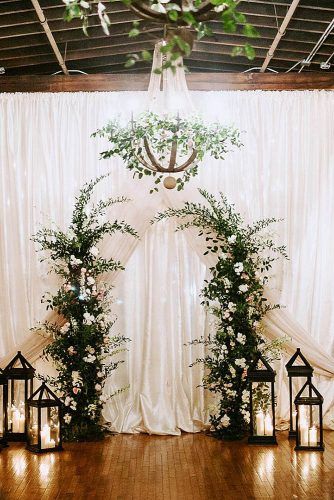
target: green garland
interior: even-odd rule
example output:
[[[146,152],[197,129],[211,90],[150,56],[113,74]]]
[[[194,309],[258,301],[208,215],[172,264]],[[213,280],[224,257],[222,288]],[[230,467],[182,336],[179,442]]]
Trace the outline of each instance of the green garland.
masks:
[[[63,284],[56,294],[43,297],[47,309],[56,310],[58,322],[45,322],[34,330],[43,331],[53,339],[44,351],[45,358],[52,361],[59,374],[55,377],[45,377],[46,381],[56,388],[56,392],[65,405],[64,425],[64,438],[70,440],[98,438],[104,434],[100,416],[105,402],[123,389],[109,395],[103,393],[105,381],[118,366],[121,360],[111,361],[110,357],[116,355],[124,350],[123,344],[128,341],[124,336],[110,334],[116,320],[110,313],[111,287],[100,281],[100,275],[106,272],[123,269],[122,264],[112,259],[107,260],[100,256],[97,245],[107,235],[112,235],[119,232],[137,237],[135,231],[123,221],[101,222],[101,218],[112,204],[128,201],[124,198],[109,199],[88,207],[95,185],[106,176],[101,176],[95,180],[85,184],[76,200],[69,229],[66,233],[58,229],[42,228],[33,237],[33,241],[39,244],[44,251],[48,251],[52,270],[63,278]]]
[[[181,118],[159,116],[151,112],[141,114],[136,122],[131,122],[122,127],[118,120],[111,120],[108,125],[94,133],[94,137],[98,136],[107,138],[111,145],[110,149],[101,152],[101,158],[106,159],[118,155],[123,159],[126,167],[141,179],[144,175],[155,177],[155,186],[150,192],[158,190],[157,185],[161,183],[164,175],[159,172],[155,172],[143,166],[138,157],[143,155],[143,139],[147,139],[156,157],[161,164],[167,166],[173,140],[177,140],[179,157],[189,157],[194,148],[197,152],[197,157],[189,169],[179,174],[176,180],[178,190],[182,190],[185,183],[198,174],[198,166],[206,154],[210,154],[214,159],[224,159],[232,146],[241,147],[239,131],[232,127],[225,127],[217,123],[206,125],[199,117]],[[165,174],[173,176],[173,171]]]
[[[197,359],[193,364],[202,363],[207,370],[202,385],[214,394],[218,403],[209,415],[213,434],[219,438],[241,438],[249,427],[249,393],[247,381],[247,370],[259,351],[270,359],[280,348],[280,342],[268,343],[264,339],[260,321],[268,311],[280,307],[276,304],[269,304],[264,296],[264,285],[269,281],[269,274],[273,261],[282,256],[287,258],[285,246],[276,246],[270,238],[261,235],[263,230],[273,223],[278,221],[274,218],[261,220],[251,225],[246,225],[241,217],[229,203],[223,194],[218,199],[201,189],[200,194],[205,198],[207,205],[186,202],[182,209],[170,209],[158,215],[154,220],[160,220],[170,217],[176,217],[185,221],[180,223],[178,231],[193,226],[199,228],[199,236],[205,238],[207,248],[205,254],[213,253],[217,258],[217,264],[210,268],[211,276],[202,290],[203,304],[214,314],[216,323],[216,332],[213,337],[196,339],[192,344],[202,344],[208,348],[208,353],[202,358]],[[265,386],[258,386],[255,403],[257,408],[265,407],[268,403],[268,394]]]

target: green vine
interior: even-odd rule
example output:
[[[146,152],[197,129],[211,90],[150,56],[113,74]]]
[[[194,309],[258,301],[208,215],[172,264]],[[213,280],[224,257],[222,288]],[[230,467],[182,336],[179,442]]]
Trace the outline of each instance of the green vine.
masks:
[[[264,230],[277,221],[274,217],[262,220],[250,225],[245,224],[242,218],[228,202],[223,193],[217,198],[203,190],[199,190],[207,204],[185,202],[183,209],[169,209],[155,218],[156,222],[173,216],[180,220],[178,230],[194,227],[198,228],[198,235],[205,239],[206,249],[204,255],[214,254],[217,260],[216,264],[210,268],[211,276],[205,283],[202,293],[202,303],[214,315],[216,332],[212,337],[193,340],[192,345],[201,344],[208,348],[207,354],[202,358],[196,359],[192,366],[199,363],[204,365],[206,372],[202,385],[214,394],[217,403],[209,414],[213,434],[219,438],[241,438],[249,427],[249,393],[247,379],[247,370],[259,351],[269,360],[278,355],[281,345],[276,342],[270,343],[265,340],[260,322],[264,315],[269,311],[280,306],[276,304],[269,304],[264,295],[264,286],[269,280],[269,273],[274,261],[281,257],[287,258],[285,247],[275,245],[272,239],[264,235]],[[268,396],[265,388],[259,386],[256,400],[259,407],[268,404]]]
[[[38,243],[43,251],[47,251],[52,270],[62,278],[63,282],[59,290],[53,295],[45,295],[42,300],[46,305],[46,310],[54,310],[57,315],[56,321],[40,324],[34,330],[51,338],[51,342],[43,349],[45,358],[52,361],[57,371],[57,377],[43,377],[49,384],[56,388],[56,392],[64,404],[64,438],[70,440],[76,440],[96,438],[103,436],[101,417],[103,405],[116,394],[125,389],[121,389],[112,394],[104,394],[103,389],[107,379],[122,361],[110,359],[124,350],[124,344],[129,340],[121,335],[111,333],[116,320],[111,314],[111,287],[101,281],[101,275],[106,272],[123,269],[122,263],[101,257],[97,246],[106,235],[110,236],[119,232],[137,237],[136,232],[123,221],[101,221],[107,209],[114,204],[127,202],[125,198],[112,198],[90,205],[93,188],[106,176],[102,176],[84,185],[76,199],[69,229],[66,233],[57,228],[42,228],[32,238],[34,242]]]
[[[203,160],[205,155],[209,154],[216,159],[224,159],[232,146],[241,147],[240,135],[239,131],[232,127],[225,127],[217,123],[207,125],[198,117],[189,118],[169,117],[160,116],[150,112],[145,112],[135,122],[131,122],[122,127],[118,120],[112,120],[108,125],[94,133],[93,137],[97,136],[106,138],[112,146],[101,154],[101,158],[106,159],[118,155],[123,159],[126,167],[140,179],[144,176],[153,176],[155,185],[150,192],[157,191],[158,187],[165,175],[170,175],[174,172],[166,172],[166,174],[152,170],[144,166],[140,160],[140,156],[148,161],[143,144],[144,138],[146,138],[158,162],[164,166],[168,166],[172,144],[176,139],[178,148],[178,158],[188,158],[195,149],[198,155],[188,169],[177,174],[176,183],[178,191],[182,190],[186,182],[198,174],[199,163]]]

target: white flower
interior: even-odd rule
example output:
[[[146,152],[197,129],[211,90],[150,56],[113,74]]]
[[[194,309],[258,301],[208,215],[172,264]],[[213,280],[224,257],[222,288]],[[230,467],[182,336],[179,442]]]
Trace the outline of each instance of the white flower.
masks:
[[[228,237],[228,243],[232,244],[235,243],[237,237],[235,236],[237,235],[230,235],[232,236]]]
[[[225,319],[229,318],[230,314],[230,312],[229,311],[225,311],[223,315],[224,320]]]
[[[67,396],[65,399],[65,403],[64,401],[65,406],[70,406],[72,399],[71,397]]]
[[[221,419],[220,424],[221,422],[222,427],[228,427],[230,423],[230,418],[226,415],[224,415]]]
[[[93,257],[97,257],[99,253],[99,252],[98,248],[96,246],[92,246],[89,251],[90,253]]]
[[[242,401],[244,402],[248,402],[250,398],[249,392],[248,390],[244,390],[242,393]]]
[[[97,391],[101,391],[102,387],[101,385],[97,383],[96,385],[95,383],[95,388]]]
[[[243,284],[239,286],[239,291],[242,292],[247,292],[249,287],[248,286],[247,284]]]
[[[244,411],[243,413],[245,422],[248,423],[250,422],[250,412],[248,411]]]
[[[240,344],[244,345],[246,341],[246,336],[239,332],[237,335],[236,339]]]
[[[89,354],[93,354],[95,353],[95,349],[92,347],[88,345],[85,349]]]
[[[239,358],[241,359],[236,359],[235,361],[235,365],[241,367],[241,368],[245,368],[246,366],[246,359],[244,358]]]
[[[227,351],[228,350],[226,345],[222,345],[221,347],[222,351]]]
[[[103,403],[105,403],[107,400],[108,399],[106,395],[102,394],[99,396],[99,400]]]
[[[229,311],[233,313],[234,311],[235,313],[236,308],[236,304],[232,302],[230,302],[229,301],[228,306]]]
[[[84,312],[83,318],[84,316],[83,324],[87,325],[91,325],[95,320],[95,317],[89,313],[87,311],[85,314]]]
[[[93,277],[89,276],[87,279],[87,284],[90,285],[90,286],[95,284],[95,279]]]
[[[237,274],[241,274],[241,273],[244,269],[243,264],[242,262],[238,262],[234,265],[234,269],[236,273]]]
[[[74,255],[71,255],[70,260],[70,264],[75,267],[81,264],[82,264],[82,262],[79,258],[78,260]]]
[[[82,360],[88,363],[92,363],[96,360],[96,356],[89,354],[81,359],[84,359]]]
[[[77,402],[76,401],[72,401],[71,406],[70,404],[70,408],[73,410],[76,410]]]
[[[234,332],[232,327],[230,326],[227,327],[227,332],[229,335],[233,335]]]
[[[97,377],[101,378],[105,375],[100,371],[98,372],[97,373]]]
[[[70,323],[68,322],[67,322],[61,327],[60,332],[60,333],[64,334],[67,333],[70,327]]]
[[[69,424],[71,421],[72,417],[71,415],[67,413],[67,414],[64,415],[64,420],[66,424]]]
[[[236,375],[236,370],[231,366],[229,368],[230,370],[231,376],[233,379]]]

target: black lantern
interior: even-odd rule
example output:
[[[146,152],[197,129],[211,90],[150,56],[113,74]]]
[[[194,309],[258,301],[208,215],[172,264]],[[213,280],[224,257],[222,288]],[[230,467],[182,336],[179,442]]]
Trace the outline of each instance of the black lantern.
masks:
[[[26,441],[27,424],[26,422],[27,416],[26,407],[26,403],[33,391],[33,381],[35,370],[29,362],[24,357],[19,350],[17,354],[4,370],[4,373],[8,380],[8,389],[5,404],[5,423],[6,421],[4,436],[9,441]]]
[[[296,412],[293,405],[295,397],[293,389],[293,378],[305,378],[308,380],[312,377],[313,373],[313,368],[301,352],[300,348],[297,348],[296,352],[286,364],[286,367],[289,379],[289,395],[290,415],[290,419],[289,438],[296,437]]]
[[[296,443],[295,450],[306,450],[323,451],[324,449],[323,436],[323,421],[322,412],[323,398],[319,392],[311,382],[311,379],[308,379],[295,398],[295,403],[297,416],[296,417]]]
[[[0,367],[0,446],[7,446],[7,442],[5,438],[6,420],[6,405],[8,389],[8,383],[7,378],[4,373]]]
[[[275,372],[264,357],[259,353],[256,357],[253,363],[248,370],[247,377],[249,382],[250,396],[250,435],[248,439],[248,444],[277,444],[275,432],[275,394],[274,390]]]
[[[48,388],[44,382],[41,386],[36,390],[28,400],[27,405],[27,449],[34,452],[38,453],[62,450],[62,404],[58,397]]]

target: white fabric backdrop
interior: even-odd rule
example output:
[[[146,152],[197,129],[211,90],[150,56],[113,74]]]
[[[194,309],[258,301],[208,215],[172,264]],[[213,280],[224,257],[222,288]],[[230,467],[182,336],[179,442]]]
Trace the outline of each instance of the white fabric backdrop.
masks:
[[[236,125],[244,131],[244,148],[229,155],[225,162],[207,160],[198,177],[181,193],[165,193],[149,196],[145,183],[133,180],[117,160],[98,162],[98,153],[106,146],[99,140],[90,138],[90,134],[114,115],[121,114],[127,118],[143,104],[143,93],[50,94],[0,95],[0,141],[1,177],[0,196],[1,218],[0,236],[1,322],[0,356],[8,355],[28,337],[29,328],[46,315],[40,301],[41,294],[55,284],[40,262],[29,239],[40,223],[48,223],[49,217],[62,226],[69,220],[74,196],[83,182],[111,169],[113,175],[97,189],[97,196],[130,194],[134,202],[111,213],[119,212],[138,229],[143,238],[139,244],[118,237],[104,246],[107,253],[120,256],[128,269],[117,276],[115,294],[118,298],[115,308],[119,317],[119,330],[132,338],[126,362],[111,384],[115,386],[130,383],[130,391],[108,405],[104,414],[116,430],[131,432],[142,430],[155,433],[178,434],[181,430],[199,430],[206,420],[206,404],[202,391],[196,387],[201,377],[200,368],[187,368],[196,352],[183,346],[184,342],[205,332],[206,318],[197,298],[205,273],[205,263],[201,254],[201,244],[190,234],[175,234],[173,221],[150,227],[147,221],[160,208],[198,197],[195,187],[199,185],[214,193],[223,190],[248,220],[269,216],[283,217],[285,221],[275,227],[278,240],[287,244],[290,260],[277,266],[273,284],[287,309],[272,314],[265,322],[270,336],[286,334],[294,338],[288,354],[299,345],[318,370],[316,382],[325,396],[326,424],[332,427],[333,409],[334,337],[332,284],[334,269],[330,261],[333,254],[334,201],[333,192],[334,127],[333,120],[334,101],[332,92],[229,92],[193,93],[193,99],[208,119]],[[280,392],[278,412],[282,418],[288,414],[284,370],[279,370]],[[32,354],[40,349],[33,339],[27,344],[26,351]]]

